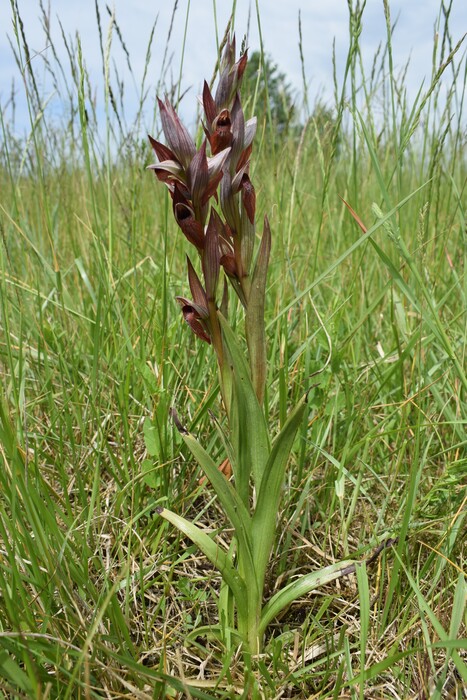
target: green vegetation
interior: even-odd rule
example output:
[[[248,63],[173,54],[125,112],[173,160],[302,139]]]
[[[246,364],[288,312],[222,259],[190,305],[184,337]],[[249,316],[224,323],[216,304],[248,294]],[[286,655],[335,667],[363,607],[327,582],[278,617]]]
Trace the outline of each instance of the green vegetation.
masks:
[[[465,77],[467,69],[464,44],[452,43],[448,12],[440,13],[431,84],[423,87],[413,105],[393,68],[389,8],[385,3],[389,35],[368,76],[363,74],[359,43],[361,8],[351,9],[349,53],[343,83],[336,82],[334,105],[315,111],[298,134],[285,138],[261,111],[250,171],[257,193],[257,221],[269,216],[272,247],[266,290],[267,375],[264,402],[274,436],[284,427],[291,409],[311,387],[287,472],[265,585],[264,604],[298,578],[347,559],[357,562],[350,573],[315,589],[271,617],[248,691],[236,634],[215,635],[221,607],[230,605],[218,571],[191,541],[156,512],[167,508],[208,531],[227,552],[232,539],[222,507],[170,417],[171,407],[217,465],[224,461],[226,424],[219,397],[215,353],[184,324],[175,296],[185,296],[187,242],[173,219],[168,196],[145,168],[151,161],[143,120],[147,75],[141,76],[141,110],[129,125],[107,42],[102,49],[107,105],[104,131],[99,130],[96,107],[80,46],[67,43],[72,78],[63,90],[64,117],[61,124],[48,117],[17,11],[17,55],[25,71],[32,128],[25,142],[12,137],[10,104],[1,108],[0,179],[0,368],[3,390],[0,399],[0,695],[5,698],[197,698],[274,697],[325,698],[460,697],[467,682],[464,556],[467,455],[467,295]],[[62,86],[64,74],[52,46],[46,67]],[[231,296],[229,312],[242,333],[242,305]]]

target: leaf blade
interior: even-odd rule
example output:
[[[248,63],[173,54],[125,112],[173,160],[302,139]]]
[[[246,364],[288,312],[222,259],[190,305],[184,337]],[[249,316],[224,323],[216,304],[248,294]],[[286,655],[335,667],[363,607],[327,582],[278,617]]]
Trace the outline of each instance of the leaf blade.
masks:
[[[286,607],[294,601],[310,592],[316,588],[323,586],[343,576],[355,572],[355,562],[349,560],[340,562],[310,573],[290,583],[283,588],[270,599],[263,608],[261,617],[260,628],[260,634],[264,633],[269,623]]]
[[[226,515],[233,526],[243,567],[245,567],[246,579],[249,586],[256,587],[256,572],[254,563],[251,533],[251,518],[245,506],[237,493],[207,452],[190,432],[182,433],[182,438],[213,487]]]
[[[289,415],[281,431],[275,440],[261,480],[255,512],[252,520],[254,555],[257,569],[261,578],[260,588],[264,580],[264,573],[266,569],[275,535],[276,525],[276,518],[279,506],[284,476],[288,461],[297,432],[302,420],[307,404],[307,396],[305,394]]]
[[[160,507],[157,510],[159,515],[168,521],[189,538],[200,549],[219,572],[232,591],[240,612],[246,613],[246,588],[245,583],[242,579],[227,555],[209,535],[193,523],[166,508]]]

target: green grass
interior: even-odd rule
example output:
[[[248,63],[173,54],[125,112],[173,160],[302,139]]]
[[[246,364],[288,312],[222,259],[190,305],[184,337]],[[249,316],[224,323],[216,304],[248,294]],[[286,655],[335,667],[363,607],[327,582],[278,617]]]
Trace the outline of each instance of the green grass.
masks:
[[[258,196],[258,221],[268,212],[274,239],[267,298],[269,370],[266,402],[279,430],[289,409],[310,385],[312,413],[303,422],[284,490],[267,590],[269,596],[292,579],[345,558],[366,559],[384,539],[398,537],[398,543],[352,575],[299,601],[269,627],[265,655],[257,662],[257,697],[341,698],[462,697],[467,682],[464,556],[467,459],[467,294],[465,80],[465,43],[456,51],[448,16],[439,18],[439,39],[433,53],[433,84],[422,87],[415,106],[407,99],[405,77],[394,74],[390,32],[369,76],[362,73],[358,38],[359,10],[353,10],[345,82],[336,84],[333,120],[326,125],[312,117],[301,133],[279,138],[268,121],[259,124],[252,173]],[[226,698],[241,696],[244,670],[234,644],[228,649],[195,630],[216,624],[220,578],[196,548],[155,513],[163,504],[230,540],[217,503],[168,417],[172,405],[216,461],[223,454],[213,422],[220,416],[213,356],[184,326],[174,296],[186,293],[185,242],[171,220],[167,196],[143,167],[151,162],[142,114],[127,126],[114,69],[108,71],[105,133],[99,132],[80,46],[67,46],[74,73],[62,96],[75,118],[58,125],[40,110],[40,96],[19,23],[16,50],[25,71],[32,126],[25,142],[12,138],[11,105],[1,109],[0,176],[0,370],[3,388],[0,407],[0,693],[3,698],[201,697]],[[339,198],[348,202],[369,230],[364,234]],[[52,52],[47,66],[57,76],[62,68]],[[103,65],[112,65],[103,38]],[[442,100],[441,77],[449,88]]]

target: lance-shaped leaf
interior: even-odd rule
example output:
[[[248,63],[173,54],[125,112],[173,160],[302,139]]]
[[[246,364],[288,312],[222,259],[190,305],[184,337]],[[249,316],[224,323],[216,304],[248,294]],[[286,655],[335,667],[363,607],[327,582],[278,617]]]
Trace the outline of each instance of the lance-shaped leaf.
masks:
[[[276,519],[279,508],[285,473],[297,432],[307,407],[306,394],[292,411],[274,442],[268,459],[263,471],[260,485],[257,492],[257,503],[252,522],[254,553],[255,562],[260,580],[260,589],[264,584],[264,577],[274,541],[276,530]]]
[[[237,489],[244,503],[248,505],[250,478],[252,476],[257,489],[261,481],[270,451],[269,435],[263,411],[258,402],[254,388],[251,381],[248,365],[243,351],[239,345],[236,336],[223,316],[219,314],[225,345],[228,351],[233,371],[233,387],[234,393],[231,408],[231,425],[233,450],[236,461],[233,465]]]
[[[202,260],[203,273],[206,287],[206,295],[208,301],[215,301],[216,290],[219,276],[220,262],[219,241],[220,235],[223,230],[223,225],[216,211],[212,208],[209,223],[206,230],[204,250]]]
[[[195,543],[219,572],[233,593],[239,612],[246,617],[247,613],[247,595],[246,586],[229,557],[213,540],[209,535],[191,522],[169,510],[165,508],[159,507],[157,511],[159,515],[168,521]]]
[[[345,560],[331,565],[301,577],[287,585],[276,593],[268,602],[264,607],[262,611],[259,632],[260,638],[264,633],[269,623],[283,610],[296,600],[317,588],[322,587],[339,578],[355,571],[355,563],[349,560]]]
[[[182,428],[181,433],[182,438],[210,482],[228,519],[234,529],[235,537],[237,541],[238,553],[241,558],[245,577],[249,585],[255,587],[256,577],[253,555],[253,548],[251,538],[251,519],[247,509],[241,500],[237,492],[206,451],[191,433]],[[256,589],[255,595],[259,594]]]
[[[180,120],[177,114],[167,98],[165,103],[158,98],[161,119],[163,131],[170,148],[184,168],[188,169],[190,163],[196,152],[195,143],[187,130]]]
[[[252,378],[258,401],[263,403],[266,377],[266,340],[264,318],[266,284],[271,245],[271,234],[268,220],[265,216],[262,238],[252,278],[251,287],[246,314],[246,331]]]

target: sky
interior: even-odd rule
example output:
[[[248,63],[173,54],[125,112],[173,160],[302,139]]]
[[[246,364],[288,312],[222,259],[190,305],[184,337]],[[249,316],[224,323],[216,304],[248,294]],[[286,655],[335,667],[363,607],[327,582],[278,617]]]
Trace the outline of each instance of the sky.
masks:
[[[216,15],[219,40],[222,34],[232,7],[231,0],[178,0],[176,12],[173,16],[174,0],[107,0],[131,59],[132,74],[128,71],[126,58],[116,34],[111,35],[112,72],[115,66],[125,86],[125,110],[129,117],[136,108],[144,72],[151,29],[156,22],[146,82],[150,90],[148,99],[153,100],[160,75],[170,25],[173,17],[173,28],[169,47],[170,67],[168,76],[178,80],[185,29],[186,37],[182,76],[183,91],[188,90],[182,102],[181,114],[188,123],[192,120],[204,78],[211,79],[216,56]],[[299,95],[302,89],[302,68],[298,43],[298,17],[301,12],[302,43],[306,81],[311,105],[319,96],[330,102],[332,94],[332,48],[335,41],[338,76],[342,75],[349,44],[349,16],[347,0],[256,0],[236,0],[235,28],[238,45],[246,33],[250,52],[259,48],[259,32],[256,9],[258,3],[264,48]],[[57,53],[67,74],[69,63],[61,31],[73,43],[78,32],[81,39],[84,61],[99,102],[103,103],[102,68],[94,0],[41,0],[50,18],[50,32],[54,49],[50,45],[41,25],[40,0],[16,0],[42,94],[48,101],[46,109],[60,111],[64,101],[56,92],[45,67],[47,61],[54,63],[53,49]],[[409,96],[413,100],[423,80],[428,87],[432,68],[433,44],[440,13],[441,0],[390,0],[391,22],[397,21],[393,41],[393,56],[396,72],[402,69],[410,57],[406,80]],[[15,94],[15,131],[22,132],[29,127],[21,75],[8,40],[15,42],[10,1],[0,0],[0,103],[8,120],[11,112],[8,107],[13,85]],[[364,63],[369,71],[377,46],[385,40],[386,30],[383,0],[366,0],[361,38]],[[450,27],[454,45],[467,30],[467,1],[452,0]],[[100,10],[104,45],[107,40],[110,17],[106,9],[106,0],[97,0]]]

